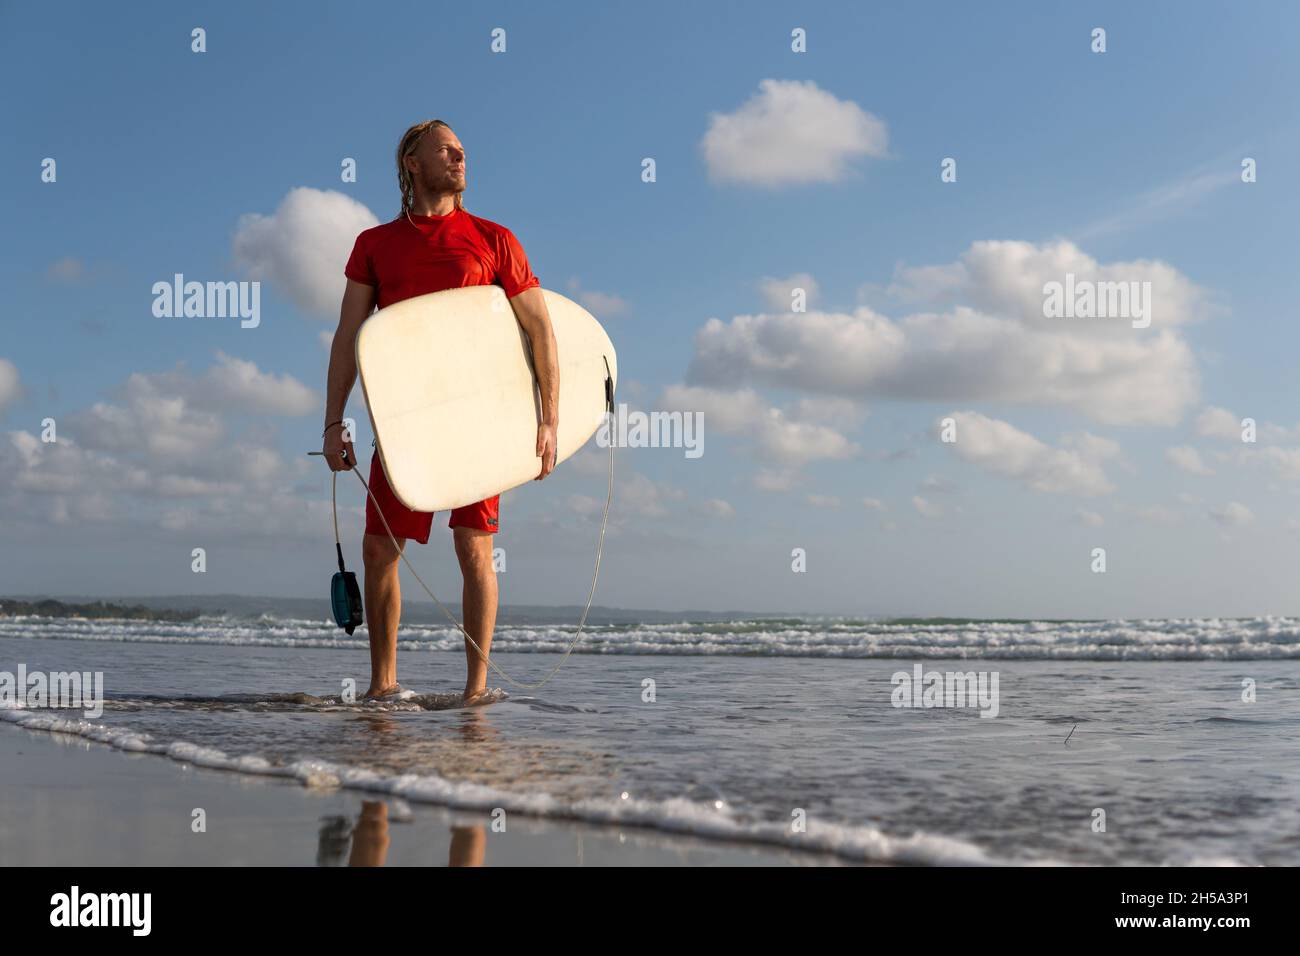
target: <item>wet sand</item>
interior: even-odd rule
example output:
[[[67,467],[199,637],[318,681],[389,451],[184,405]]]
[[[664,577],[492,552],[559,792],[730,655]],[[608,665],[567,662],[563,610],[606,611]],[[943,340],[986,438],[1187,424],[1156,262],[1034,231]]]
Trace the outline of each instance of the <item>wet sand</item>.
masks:
[[[491,814],[450,809],[336,789],[314,789],[292,782],[207,769],[151,755],[131,754],[79,737],[0,725],[0,857],[8,866],[448,866],[513,866],[844,865],[833,857],[675,837],[636,828],[604,827],[511,815],[494,829]],[[204,812],[206,832],[195,832],[196,809]]]

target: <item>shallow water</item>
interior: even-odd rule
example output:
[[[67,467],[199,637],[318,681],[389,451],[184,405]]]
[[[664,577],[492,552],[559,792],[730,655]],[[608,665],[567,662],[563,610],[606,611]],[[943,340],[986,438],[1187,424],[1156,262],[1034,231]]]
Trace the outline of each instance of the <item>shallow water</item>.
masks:
[[[786,622],[778,629],[815,648],[809,657],[783,652],[710,654],[681,646],[682,624],[646,630],[631,639],[643,645],[672,630],[678,650],[627,655],[585,644],[541,692],[513,691],[487,706],[458,707],[464,653],[430,649],[454,638],[431,632],[404,643],[398,678],[415,696],[392,704],[348,704],[342,696],[344,678],[366,687],[365,643],[313,641],[309,621],[170,625],[9,621],[0,633],[0,669],[104,671],[106,702],[102,717],[84,721],[78,712],[0,710],[3,720],[79,733],[128,749],[153,751],[203,765],[294,777],[309,785],[355,787],[445,804],[642,825],[728,840],[775,843],[856,859],[926,863],[995,862],[1300,864],[1300,763],[1294,741],[1300,725],[1300,670],[1294,624],[1265,623],[1184,622],[1163,636],[1147,622],[1114,624],[1109,645],[1095,629],[1086,640],[1094,646],[1205,647],[1211,659],[1079,660],[1055,653],[1042,631],[1011,625],[1039,659],[946,660],[937,652],[957,645],[924,629],[891,632],[890,658],[820,653],[845,642],[843,630],[817,636],[814,622]],[[927,671],[993,671],[998,676],[998,715],[987,719],[974,707],[895,707],[891,675],[913,668],[898,650],[908,646]],[[498,643],[493,660],[524,681],[546,673],[558,658],[554,653],[503,653],[526,638],[517,633]],[[275,644],[246,639],[258,629],[281,635]],[[1256,681],[1256,702],[1241,701],[1245,678]],[[710,642],[729,640],[719,625],[709,624]],[[1093,830],[1097,809],[1105,811],[1105,833]],[[1223,660],[1228,645],[1247,660]],[[746,625],[746,635],[774,633]]]

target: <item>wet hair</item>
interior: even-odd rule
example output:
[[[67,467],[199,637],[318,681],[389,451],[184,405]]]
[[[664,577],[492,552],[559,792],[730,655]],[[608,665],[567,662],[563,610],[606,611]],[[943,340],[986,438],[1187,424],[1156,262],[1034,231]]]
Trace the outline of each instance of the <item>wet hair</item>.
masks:
[[[439,127],[451,130],[450,126],[442,120],[434,119],[410,127],[401,138],[396,153],[396,162],[402,205],[402,214],[408,214],[414,202],[414,187],[411,173],[405,166],[403,160],[415,151],[425,133],[434,128]],[[462,194],[458,193],[454,197],[455,206],[463,211],[465,208]]]

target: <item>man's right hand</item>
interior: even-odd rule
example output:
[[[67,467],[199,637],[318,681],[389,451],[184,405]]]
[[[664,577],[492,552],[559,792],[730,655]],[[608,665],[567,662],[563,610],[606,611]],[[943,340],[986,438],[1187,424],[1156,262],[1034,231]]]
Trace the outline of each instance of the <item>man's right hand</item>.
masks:
[[[373,287],[348,278],[341,307],[339,324],[331,344],[325,408],[327,423],[334,423],[326,428],[323,437],[323,453],[331,471],[351,470],[358,462],[349,436],[345,436],[343,423],[339,422],[357,376],[354,348],[356,338],[361,326],[374,309],[377,295]]]
[[[322,450],[326,461],[332,471],[350,470],[356,463],[356,457],[352,442],[344,440],[345,426],[340,423],[328,429],[325,434]],[[346,450],[346,460],[342,456]]]

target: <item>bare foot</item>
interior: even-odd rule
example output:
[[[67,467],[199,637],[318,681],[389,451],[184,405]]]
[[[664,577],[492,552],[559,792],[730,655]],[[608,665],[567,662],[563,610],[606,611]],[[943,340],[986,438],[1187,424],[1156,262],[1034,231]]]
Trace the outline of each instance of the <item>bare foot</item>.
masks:
[[[362,697],[363,701],[384,699],[396,697],[403,693],[403,689],[399,683],[395,683],[388,687],[380,689],[370,687]]]
[[[468,706],[479,701],[487,695],[486,687],[473,688],[467,687],[463,693],[462,704]]]

